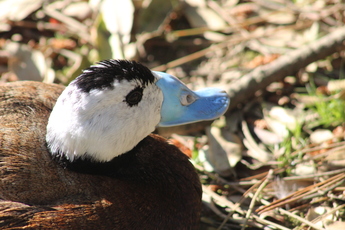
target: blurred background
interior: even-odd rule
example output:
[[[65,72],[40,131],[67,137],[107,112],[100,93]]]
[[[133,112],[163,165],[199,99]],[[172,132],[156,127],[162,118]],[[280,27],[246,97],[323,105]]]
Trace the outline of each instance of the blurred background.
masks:
[[[202,229],[316,229],[345,230],[345,73],[344,63],[345,49],[345,2],[341,0],[106,0],[64,0],[58,1],[36,0],[0,0],[0,84],[20,80],[32,80],[66,85],[80,74],[82,70],[101,60],[113,58],[137,60],[153,70],[165,71],[178,77],[193,89],[216,86],[226,89],[232,100],[228,113],[214,122],[205,122],[170,128],[159,128],[155,131],[167,137],[185,153],[191,157],[203,183],[204,203],[202,219]]]

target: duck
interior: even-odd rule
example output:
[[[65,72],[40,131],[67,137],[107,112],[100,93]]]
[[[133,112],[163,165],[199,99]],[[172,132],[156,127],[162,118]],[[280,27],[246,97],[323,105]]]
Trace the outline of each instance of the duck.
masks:
[[[153,71],[136,61],[110,59],[98,62],[86,69],[66,87],[56,84],[28,81],[11,82],[0,85],[0,229],[7,229],[175,229],[198,229],[200,219],[202,190],[198,175],[190,159],[175,146],[168,143],[165,138],[153,133],[157,126],[174,126],[198,121],[215,119],[225,113],[231,101],[224,90],[216,88],[206,88],[195,91],[191,90],[177,78],[167,73]]]

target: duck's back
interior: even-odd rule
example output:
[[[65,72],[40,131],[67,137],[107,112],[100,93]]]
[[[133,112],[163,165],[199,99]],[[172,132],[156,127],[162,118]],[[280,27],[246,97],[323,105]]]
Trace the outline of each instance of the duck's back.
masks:
[[[109,169],[116,166],[113,174],[103,175],[95,175],[76,172],[64,168],[51,157],[47,149],[45,138],[48,118],[57,98],[63,90],[62,86],[33,82],[18,82],[0,86],[0,229],[8,229],[22,227],[34,229],[44,228],[65,229],[196,229],[199,221],[201,201],[201,190],[197,175],[186,157],[174,146],[168,145],[163,138],[151,135],[139,143],[137,147],[124,157],[108,164]],[[127,167],[129,160],[135,160]],[[146,153],[148,147],[152,152]],[[86,166],[93,166],[92,162]]]
[[[34,82],[17,82],[9,84],[0,85],[0,173],[1,177],[0,184],[0,197],[4,199],[32,203],[37,203],[51,199],[55,199],[54,194],[48,189],[54,181],[59,181],[62,177],[55,172],[58,172],[47,151],[45,140],[46,127],[49,115],[54,105],[56,100],[63,90],[63,87]]]

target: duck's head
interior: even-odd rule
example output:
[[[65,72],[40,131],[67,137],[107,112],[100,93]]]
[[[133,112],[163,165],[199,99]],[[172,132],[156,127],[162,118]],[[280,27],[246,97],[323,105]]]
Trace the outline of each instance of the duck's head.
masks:
[[[228,95],[220,89],[208,88],[194,92],[189,89],[178,79],[166,73],[152,71],[137,62],[121,60],[108,60],[86,69],[82,74],[69,84],[58,99],[48,121],[46,141],[51,154],[64,157],[71,161],[78,158],[88,158],[97,162],[103,162],[108,161],[134,148],[137,144],[154,130],[156,126],[171,126],[189,123],[197,121],[214,119],[222,115],[228,107],[230,101]]]

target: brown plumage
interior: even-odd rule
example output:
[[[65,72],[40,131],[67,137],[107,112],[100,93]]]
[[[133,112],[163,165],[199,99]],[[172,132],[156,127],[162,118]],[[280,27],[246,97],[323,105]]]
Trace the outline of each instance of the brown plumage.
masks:
[[[194,168],[186,156],[179,151],[175,146],[167,144],[164,138],[151,134],[143,140],[130,152],[115,158],[112,162],[112,166],[116,165],[113,175],[95,175],[77,172],[64,167],[52,158],[47,148],[45,138],[48,118],[57,98],[64,88],[58,85],[33,82],[17,82],[0,85],[0,229],[176,229],[197,229],[201,206],[201,188],[199,180]]]

